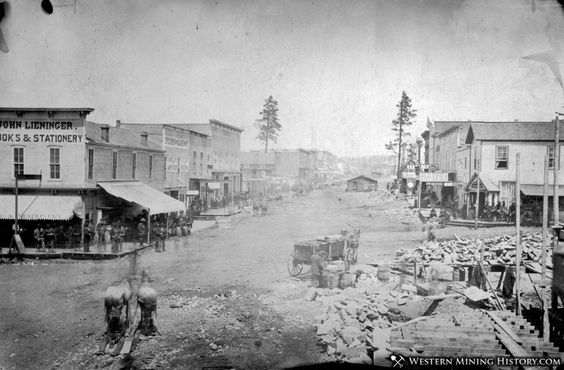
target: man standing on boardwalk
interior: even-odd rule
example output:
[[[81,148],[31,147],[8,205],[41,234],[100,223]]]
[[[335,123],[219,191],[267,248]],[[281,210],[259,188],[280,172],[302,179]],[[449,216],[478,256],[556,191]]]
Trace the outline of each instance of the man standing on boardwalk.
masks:
[[[144,241],[146,238],[146,229],[145,222],[146,222],[145,218],[141,218],[137,226],[137,235],[139,243],[139,246],[143,246],[144,242]]]

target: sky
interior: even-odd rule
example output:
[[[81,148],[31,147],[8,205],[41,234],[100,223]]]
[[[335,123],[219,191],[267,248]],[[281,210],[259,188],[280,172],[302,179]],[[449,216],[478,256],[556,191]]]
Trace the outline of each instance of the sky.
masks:
[[[50,15],[43,12],[39,1],[9,0],[10,10],[0,25],[10,51],[0,54],[0,105],[6,107],[90,107],[96,109],[88,118],[94,122],[114,124],[119,118],[122,122],[201,123],[213,118],[245,129],[241,138],[242,150],[262,149],[254,124],[269,94],[278,101],[281,132],[275,148],[299,148],[328,150],[340,156],[386,155],[385,143],[393,138],[392,123],[403,90],[410,97],[418,115],[410,129],[412,142],[426,127],[427,120],[553,120],[556,111],[564,112],[564,92],[547,64],[523,59],[527,55],[552,49],[560,67],[564,72],[564,13],[557,2],[548,0],[306,1],[214,1],[76,0],[51,0],[55,11]]]

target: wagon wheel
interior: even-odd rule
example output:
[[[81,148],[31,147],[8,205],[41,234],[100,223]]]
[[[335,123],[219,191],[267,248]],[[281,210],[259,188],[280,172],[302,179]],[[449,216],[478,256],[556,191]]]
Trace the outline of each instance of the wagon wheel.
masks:
[[[292,250],[292,251],[289,256],[287,264],[287,268],[290,275],[290,276],[294,277],[298,276],[302,272],[303,266],[295,257],[295,250]]]

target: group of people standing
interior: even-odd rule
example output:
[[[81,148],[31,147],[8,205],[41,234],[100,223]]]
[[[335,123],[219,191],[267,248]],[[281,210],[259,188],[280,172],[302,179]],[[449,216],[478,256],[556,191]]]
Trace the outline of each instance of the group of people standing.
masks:
[[[141,246],[154,241],[157,251],[165,251],[165,241],[168,235],[181,236],[190,235],[193,219],[194,209],[189,209],[187,213],[171,214],[167,220],[164,215],[152,217],[149,225],[147,221],[148,215],[143,213],[133,218],[120,218],[112,219],[108,217],[101,220],[95,225],[87,220],[82,229],[80,221],[72,224],[47,224],[44,228],[43,224],[37,224],[33,231],[33,238],[38,252],[54,252],[55,248],[71,248],[80,246],[83,241],[84,252],[89,252],[91,247],[96,246],[106,251],[107,246],[111,246],[111,253],[123,252],[123,242],[136,242]],[[148,240],[148,226],[151,230],[150,240]]]
[[[53,252],[56,247],[63,248],[69,248],[73,245],[80,244],[81,236],[80,224],[70,225],[65,225],[47,224],[44,228],[42,224],[37,224],[33,232],[33,237],[35,241],[37,252]]]

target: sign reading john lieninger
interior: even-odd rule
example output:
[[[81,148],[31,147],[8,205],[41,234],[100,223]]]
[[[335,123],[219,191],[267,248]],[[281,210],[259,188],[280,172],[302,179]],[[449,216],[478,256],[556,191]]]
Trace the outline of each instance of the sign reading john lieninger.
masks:
[[[67,121],[21,121],[7,120],[5,121],[0,121],[0,142],[17,143],[80,143],[83,139],[83,134],[66,133],[70,130],[77,130],[73,126],[73,122]],[[52,133],[48,131],[61,130],[61,133]],[[40,130],[45,131],[40,133],[33,133],[34,130]],[[5,132],[6,129],[10,132]]]

